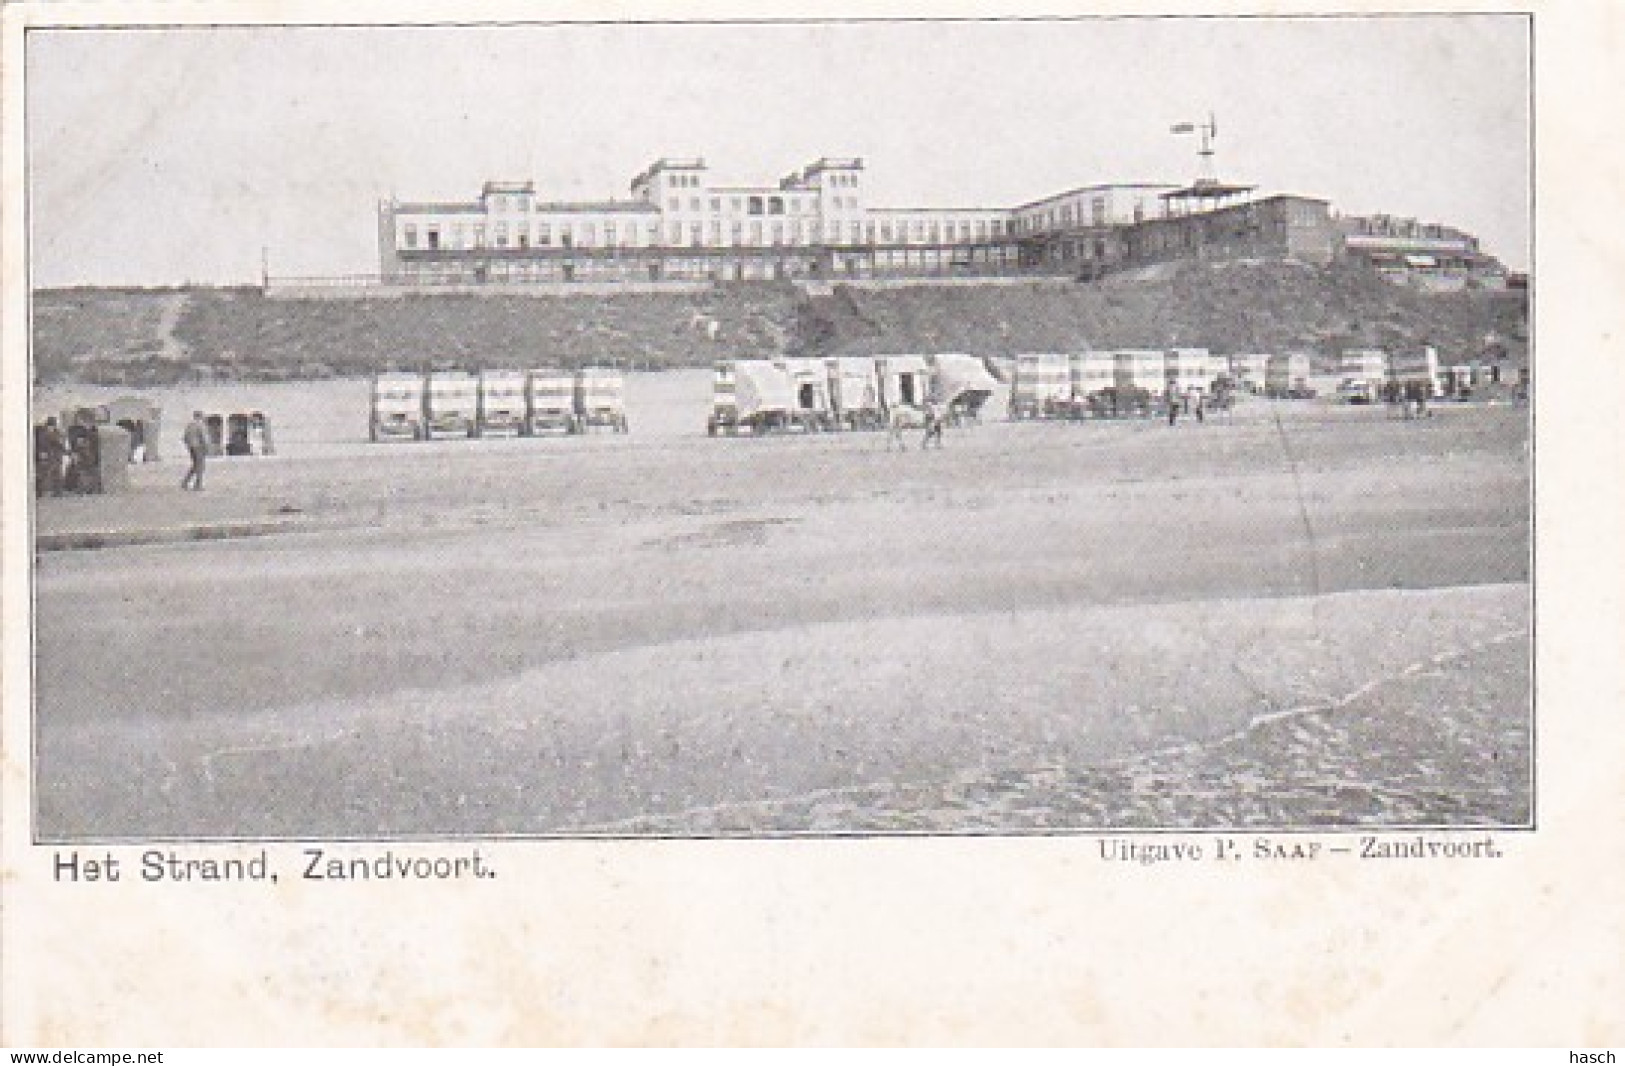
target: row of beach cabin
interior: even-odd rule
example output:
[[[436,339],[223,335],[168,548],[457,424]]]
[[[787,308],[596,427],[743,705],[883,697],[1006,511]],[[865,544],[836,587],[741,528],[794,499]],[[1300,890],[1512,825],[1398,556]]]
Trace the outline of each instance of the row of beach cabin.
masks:
[[[1351,403],[1370,403],[1401,398],[1408,385],[1413,391],[1424,390],[1421,400],[1439,398],[1465,400],[1487,387],[1516,384],[1520,392],[1528,387],[1527,371],[1523,372],[1517,383],[1502,381],[1502,367],[1496,363],[1475,362],[1441,366],[1435,349],[1429,346],[1418,352],[1389,353],[1379,349],[1354,349],[1341,354],[1338,373],[1338,398]]]
[[[1202,348],[1096,351],[1066,354],[1023,353],[1010,360],[992,360],[962,353],[908,354],[724,361],[715,366],[712,412],[706,426],[711,435],[798,429],[813,431],[878,428],[894,408],[938,404],[949,421],[977,420],[1002,378],[1010,384],[1009,416],[1014,419],[1143,414],[1172,388],[1183,398],[1193,391],[1211,394],[1256,371],[1259,391],[1282,396],[1313,396],[1308,384],[1310,367],[1308,355],[1234,357],[1214,355]]]
[[[601,427],[625,434],[629,429],[624,400],[624,377],[619,370],[594,367],[573,371],[557,369],[458,371],[380,373],[372,384],[369,436],[372,441],[534,436],[555,432],[574,434]]]
[[[706,427],[709,435],[770,432],[793,429],[809,431],[863,430],[882,427],[891,411],[900,407],[920,409],[936,403],[950,421],[976,420],[999,383],[983,358],[965,354],[945,353],[932,355],[891,355],[719,361],[714,368],[713,403]]]
[[[950,422],[977,420],[1001,381],[1009,383],[1009,415],[1013,420],[1143,415],[1171,397],[1219,399],[1238,390],[1278,399],[1313,399],[1311,358],[1307,353],[1223,354],[1192,347],[1019,354],[1008,360],[953,353],[730,360],[715,364],[708,434],[880,429],[893,409],[939,405]],[[411,372],[378,374],[372,388],[370,434],[372,441],[583,433],[597,426],[627,432],[623,376],[619,370],[591,367],[573,371],[558,369]],[[1433,347],[1393,354],[1377,349],[1349,350],[1340,356],[1338,396],[1352,402],[1375,402],[1407,391],[1422,398],[1463,397],[1499,372],[1476,364],[1441,368]]]
[[[1017,355],[1013,365],[1009,409],[1012,420],[1148,412],[1153,404],[1171,396],[1217,398],[1238,390],[1275,399],[1314,399],[1311,357],[1305,353],[1216,354],[1204,348],[1174,348]],[[1421,399],[1468,397],[1476,387],[1499,382],[1499,368],[1475,364],[1440,367],[1436,349],[1426,346],[1419,350],[1391,353],[1378,349],[1354,349],[1340,355],[1338,397],[1351,402],[1375,402],[1409,395]]]
[[[1276,398],[1311,398],[1316,394],[1310,384],[1311,360],[1303,353],[1224,355],[1201,348],[1131,349],[1069,353],[1026,353],[1014,357],[1008,414],[1014,420],[1149,413],[1153,404],[1170,396],[1216,398],[1238,388]]]

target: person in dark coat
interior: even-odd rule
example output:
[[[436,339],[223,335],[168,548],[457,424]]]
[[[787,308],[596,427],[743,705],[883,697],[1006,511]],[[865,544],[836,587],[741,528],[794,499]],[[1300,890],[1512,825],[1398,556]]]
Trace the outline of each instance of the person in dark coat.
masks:
[[[64,483],[64,463],[67,453],[67,443],[55,417],[48,417],[42,426],[37,427],[35,438],[36,484],[38,495],[62,496]]]
[[[67,438],[68,463],[64,486],[66,491],[85,494],[93,494],[101,492],[101,480],[99,466],[99,439],[95,425],[76,422],[69,427]]]
[[[181,483],[182,489],[202,490],[204,470],[209,444],[209,436],[202,411],[195,411],[192,420],[183,432],[183,442],[189,453],[191,465]]]

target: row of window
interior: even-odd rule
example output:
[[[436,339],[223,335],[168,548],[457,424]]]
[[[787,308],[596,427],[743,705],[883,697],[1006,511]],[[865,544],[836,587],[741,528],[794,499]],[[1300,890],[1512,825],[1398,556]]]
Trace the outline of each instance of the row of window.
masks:
[[[1343,222],[1345,226],[1362,235],[1441,239],[1459,239],[1470,236],[1461,231],[1438,223],[1420,223],[1414,219],[1399,218],[1383,215],[1362,217],[1350,217]]]
[[[748,280],[810,276],[817,270],[814,260],[792,257],[761,260],[748,258],[732,261],[705,258],[665,257],[657,261],[631,263],[623,260],[560,262],[516,262],[475,265],[407,264],[401,269],[400,278],[413,284],[438,284],[692,280]],[[856,272],[863,260],[836,256],[835,271]]]
[[[978,240],[1015,234],[1015,223],[1011,221],[981,219],[938,222],[930,219],[918,218],[893,222],[866,223],[866,231],[872,231],[881,243],[920,241],[933,243]]]
[[[1005,228],[998,220],[963,220],[956,223],[918,219],[876,223],[757,222],[666,223],[596,223],[560,224],[538,223],[535,228],[499,222],[488,227],[481,223],[453,225],[449,229],[430,223],[421,231],[416,223],[404,223],[401,232],[401,247],[407,250],[462,250],[490,247],[502,249],[554,246],[617,247],[676,245],[686,242],[693,246],[722,246],[725,235],[730,245],[798,245],[823,241],[857,243],[933,243],[966,242],[1004,235]]]
[[[753,216],[778,215],[817,214],[818,208],[816,200],[809,196],[801,198],[793,197],[751,195],[727,197],[713,196],[707,198],[692,196],[686,199],[687,211],[698,214],[708,206],[711,213],[723,213],[725,202],[730,213]],[[832,210],[855,210],[860,206],[857,196],[836,196],[831,198]],[[668,211],[679,212],[684,211],[685,199],[679,196],[669,196],[666,203]]]
[[[1183,251],[1204,246],[1218,246],[1231,249],[1257,248],[1263,250],[1275,250],[1284,247],[1288,239],[1288,228],[1285,220],[1274,220],[1266,224],[1248,214],[1205,220],[1200,224],[1173,225],[1139,231],[1130,240],[1131,254],[1140,259],[1172,251]]]
[[[708,203],[710,212],[719,214],[723,211],[725,201],[731,213],[752,215],[817,214],[817,203],[810,198],[801,199],[776,196],[735,196],[726,198],[717,196],[706,198],[695,196],[687,199],[687,210],[698,214]],[[677,213],[684,209],[684,199],[673,195],[667,199],[667,209]],[[850,204],[856,206],[855,197]]]
[[[497,212],[513,211],[520,212],[528,210],[529,202],[528,197],[521,196],[495,195],[489,198],[491,209]]]
[[[698,214],[707,202],[712,212],[722,213],[725,199],[731,212],[752,215],[808,214],[816,212],[816,203],[810,198],[772,196],[692,197],[686,201],[689,210]],[[1022,216],[1017,223],[1020,232],[1027,233],[1085,223],[1085,213],[1081,202],[1072,202]],[[1401,229],[1424,230],[1430,237],[1445,227],[1419,226],[1408,220],[1399,225],[1388,219],[1358,221],[1365,223],[1362,232],[1388,232]],[[490,197],[490,206],[494,213],[530,211],[531,203],[529,196],[497,194]],[[1104,194],[1090,198],[1088,222],[1104,226],[1109,220],[1109,200]],[[669,180],[673,187],[700,188],[699,174],[673,174]],[[856,174],[829,174],[827,180],[831,187],[857,187]],[[858,209],[858,197],[834,196],[831,201],[834,210]],[[683,197],[668,197],[667,206],[672,211],[683,210]],[[1133,213],[1136,223],[1144,218],[1144,206],[1136,202]]]
[[[749,216],[816,215],[818,210],[815,200],[790,197],[752,195],[727,197],[688,197],[668,197],[667,209],[671,212],[701,213],[708,207],[712,214],[722,214],[725,204],[731,213]],[[1010,232],[1031,234],[1084,223],[1082,207],[1065,206],[1054,210],[1021,216],[1009,224]],[[856,211],[861,207],[857,197],[834,196],[830,204],[832,211]],[[1106,225],[1109,219],[1104,198],[1096,198],[1089,221],[1096,225]],[[1136,204],[1132,218],[1137,222],[1144,220],[1143,205]],[[497,196],[492,198],[494,208],[500,213],[505,197]],[[512,197],[513,202],[521,202],[523,197]],[[1000,232],[995,223],[994,236]]]
[[[879,268],[890,268],[901,269],[921,267],[965,266],[985,264],[998,265],[1010,265],[1016,261],[1016,251],[1001,246],[977,250],[932,248],[928,249],[883,251],[874,253],[874,265]]]
[[[700,175],[691,173],[678,173],[669,175],[669,187],[686,188],[700,188]],[[856,188],[858,183],[857,176],[853,174],[831,173],[826,176],[827,183],[832,187]]]
[[[1076,201],[1066,203],[1046,210],[1023,214],[1018,221],[1020,232],[1027,233],[1044,231],[1071,226],[1089,224],[1103,226],[1111,221],[1107,195],[1094,195],[1089,202],[1089,210],[1086,218],[1083,203]],[[1143,202],[1136,202],[1133,209],[1133,221],[1140,222],[1145,218],[1145,208]]]
[[[1106,240],[1097,238],[1092,241],[1059,241],[1047,249],[1047,257],[1053,261],[1070,262],[1076,260],[1091,260],[1105,262],[1108,258],[1108,244]]]
[[[624,260],[561,262],[519,262],[473,265],[407,264],[398,277],[413,284],[525,283],[662,280],[738,280],[813,276],[821,270],[814,260],[792,256],[767,260],[750,259],[726,260],[677,257],[634,263]],[[973,258],[963,250],[930,249],[833,256],[829,264],[836,275],[865,276],[989,268],[1002,270],[1018,265],[1014,251],[1000,250]]]

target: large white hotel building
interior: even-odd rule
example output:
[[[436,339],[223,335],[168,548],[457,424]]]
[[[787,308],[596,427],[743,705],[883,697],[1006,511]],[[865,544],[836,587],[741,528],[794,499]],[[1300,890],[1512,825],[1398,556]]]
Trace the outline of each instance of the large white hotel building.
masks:
[[[1286,257],[1321,264],[1343,255],[1364,260],[1397,280],[1451,285],[1498,284],[1503,271],[1471,235],[1450,227],[1381,215],[1335,217],[1324,199],[1288,194],[1253,196],[1253,187],[1203,179],[1189,185],[1130,183],[1087,185],[1014,207],[934,208],[872,206],[866,202],[861,158],[820,158],[769,186],[714,185],[703,159],[659,159],[632,180],[629,199],[560,203],[539,198],[532,182],[488,182],[473,201],[432,203],[381,202],[378,215],[381,281],[401,286],[594,282],[720,282],[780,279],[840,280],[910,276],[1044,275],[1089,278],[1116,268],[1191,258]]]
[[[385,283],[414,284],[538,281],[826,279],[921,274],[1078,273],[1121,262],[1129,253],[1128,231],[1139,221],[1168,216],[1179,187],[1163,184],[1091,185],[1012,208],[932,208],[872,206],[865,200],[863,160],[854,158],[820,158],[772,184],[747,186],[714,185],[704,159],[658,159],[631,181],[629,199],[564,203],[539,197],[533,182],[487,182],[475,201],[434,203],[383,201],[378,208],[380,272]],[[1227,187],[1243,198],[1248,189]]]

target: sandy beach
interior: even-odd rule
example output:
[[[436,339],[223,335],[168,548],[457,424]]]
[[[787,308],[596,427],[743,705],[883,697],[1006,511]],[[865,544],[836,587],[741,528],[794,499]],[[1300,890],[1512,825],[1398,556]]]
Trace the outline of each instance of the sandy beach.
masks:
[[[1527,824],[1529,816],[1529,469],[1525,410],[1453,404],[1418,422],[1372,408],[1246,399],[1228,421],[1007,423],[997,396],[983,424],[950,431],[943,450],[890,452],[878,433],[708,439],[709,374],[683,370],[628,379],[629,434],[381,445],[366,442],[366,382],[351,380],[165,392],[165,461],[136,468],[128,495],[37,501],[36,534],[265,524],[269,535],[37,553],[37,824],[44,839],[1040,832],[1109,828]],[[278,454],[210,462],[205,493],[180,492],[179,429],[190,409],[270,413]],[[56,410],[67,394],[37,396],[36,410]]]

